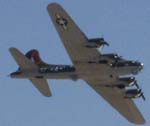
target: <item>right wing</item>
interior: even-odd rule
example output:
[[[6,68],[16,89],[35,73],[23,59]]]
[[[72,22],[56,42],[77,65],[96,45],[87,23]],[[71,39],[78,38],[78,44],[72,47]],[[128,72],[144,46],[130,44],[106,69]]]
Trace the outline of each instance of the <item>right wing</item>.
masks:
[[[145,122],[145,120],[134,103],[132,99],[125,99],[124,97],[125,93],[124,95],[124,89],[113,88],[109,87],[101,86],[100,82],[95,80],[91,81],[87,80],[89,81],[85,81],[99,94],[113,107],[122,115],[129,121],[133,123],[140,124],[144,124]]]
[[[52,96],[52,95],[47,82],[46,79],[42,78],[29,78],[29,79],[34,85],[43,95],[48,97]]]
[[[85,45],[88,41],[87,37],[85,35],[79,28],[67,13],[60,5],[56,3],[51,3],[53,4],[49,4],[47,8],[49,14],[56,29],[59,34],[60,37],[71,59],[74,64],[77,68],[78,70],[78,62],[81,66],[83,62],[84,66],[85,67],[89,67],[88,65],[86,66],[86,63],[89,61],[96,59],[98,59],[100,55],[98,51],[96,49],[92,48],[87,48]]]

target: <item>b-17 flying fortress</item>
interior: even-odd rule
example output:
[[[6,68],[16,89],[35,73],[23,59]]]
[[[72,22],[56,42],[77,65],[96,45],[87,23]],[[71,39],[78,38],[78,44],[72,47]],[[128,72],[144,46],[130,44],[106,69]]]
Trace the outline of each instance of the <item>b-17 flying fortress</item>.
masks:
[[[104,54],[98,51],[98,47],[99,48],[110,45],[102,38],[89,38],[84,34],[67,13],[60,5],[56,3],[48,4],[47,10],[56,29],[72,61],[73,65],[67,65],[57,64],[59,65],[52,64],[48,64],[42,61],[40,57],[39,52],[35,49],[31,50],[24,55],[17,49],[13,47],[9,49],[10,52],[16,61],[18,63],[19,67],[17,71],[10,74],[11,78],[29,79],[34,85],[43,95],[48,97],[52,95],[52,93],[47,83],[47,79],[70,79],[74,81],[81,79],[85,81],[89,85],[101,96],[115,109],[124,117],[129,121],[136,124],[144,124],[145,120],[144,118],[136,106],[133,100],[135,98],[142,98],[145,100],[143,93],[138,84],[134,76],[140,72],[144,67],[143,63],[136,61],[123,58],[117,54]],[[130,87],[136,87],[131,89]]]

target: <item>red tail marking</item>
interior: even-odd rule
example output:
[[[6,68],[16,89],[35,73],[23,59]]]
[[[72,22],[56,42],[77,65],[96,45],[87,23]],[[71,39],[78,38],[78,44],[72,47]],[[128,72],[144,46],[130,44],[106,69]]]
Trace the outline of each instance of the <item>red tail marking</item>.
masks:
[[[34,49],[30,51],[25,55],[31,60],[33,59],[33,62],[38,65],[41,63],[41,62],[38,51]]]

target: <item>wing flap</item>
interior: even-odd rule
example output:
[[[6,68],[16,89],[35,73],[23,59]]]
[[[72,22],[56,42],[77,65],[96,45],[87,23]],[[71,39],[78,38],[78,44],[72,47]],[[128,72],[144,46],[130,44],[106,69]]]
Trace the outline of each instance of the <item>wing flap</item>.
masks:
[[[52,95],[47,82],[46,79],[42,78],[29,78],[29,79],[34,85],[44,96],[48,97],[52,96]]]
[[[99,94],[113,107],[122,115],[129,121],[133,123],[140,124],[144,124],[145,122],[145,120],[140,112],[134,103],[132,99],[125,99],[124,96],[124,91],[117,88],[115,88],[100,86],[100,85],[99,81],[85,81]]]
[[[9,50],[11,54],[14,58],[22,70],[23,69],[37,69],[38,68],[36,64],[35,64],[31,61],[23,54],[17,49],[15,48],[10,48]]]

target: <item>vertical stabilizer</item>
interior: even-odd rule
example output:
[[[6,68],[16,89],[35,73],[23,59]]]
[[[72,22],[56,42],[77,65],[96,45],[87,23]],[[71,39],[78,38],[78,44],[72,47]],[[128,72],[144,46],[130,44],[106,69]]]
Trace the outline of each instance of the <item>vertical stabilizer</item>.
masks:
[[[34,49],[31,49],[33,50],[28,51],[25,56],[38,66],[40,67],[43,66],[48,66],[50,65],[42,61],[42,59],[40,57],[38,50]]]

